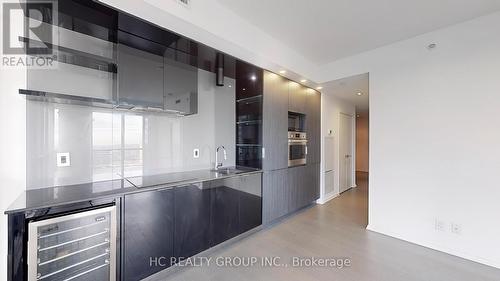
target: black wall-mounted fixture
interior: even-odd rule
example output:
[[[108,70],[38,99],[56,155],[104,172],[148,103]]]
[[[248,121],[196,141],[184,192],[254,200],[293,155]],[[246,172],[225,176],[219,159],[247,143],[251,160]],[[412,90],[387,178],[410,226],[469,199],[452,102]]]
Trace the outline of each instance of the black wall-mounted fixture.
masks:
[[[216,58],[216,85],[219,86],[224,86],[224,54],[220,53],[217,53]]]

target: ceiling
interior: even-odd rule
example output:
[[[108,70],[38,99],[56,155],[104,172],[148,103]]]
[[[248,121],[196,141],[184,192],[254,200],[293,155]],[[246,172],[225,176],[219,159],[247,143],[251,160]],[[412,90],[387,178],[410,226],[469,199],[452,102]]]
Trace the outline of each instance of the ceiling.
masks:
[[[348,102],[355,105],[357,113],[364,113],[368,112],[369,108],[369,73],[364,73],[366,74],[357,75],[328,82],[324,86],[322,93],[332,95]],[[357,93],[363,93],[360,97]]]
[[[245,0],[216,0],[221,4],[255,26],[294,49],[313,63],[321,65],[346,57],[399,41],[500,10],[500,0],[379,0],[375,1],[357,0]]]

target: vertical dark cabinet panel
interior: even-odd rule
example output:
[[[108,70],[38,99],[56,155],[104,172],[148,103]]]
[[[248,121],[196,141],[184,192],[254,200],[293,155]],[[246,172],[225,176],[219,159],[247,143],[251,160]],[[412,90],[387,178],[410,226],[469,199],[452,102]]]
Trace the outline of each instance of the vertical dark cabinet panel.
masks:
[[[236,124],[236,144],[237,148],[236,155],[236,164],[239,166],[251,167],[260,169],[262,166],[262,107],[263,81],[263,70],[255,66],[238,60],[236,63]]]
[[[124,257],[123,280],[140,280],[148,276],[164,269],[169,266],[170,259],[173,255],[174,213],[174,194],[173,190],[159,190],[126,195],[124,201],[123,241],[124,245],[123,250]],[[165,266],[150,264],[150,258],[162,258]]]
[[[300,113],[306,113],[306,110],[307,88],[306,88],[298,83],[291,81],[288,82],[289,88],[289,111]]]
[[[311,181],[308,175],[308,171],[307,166],[301,166],[288,169],[288,179],[290,191],[289,212],[295,211],[311,203],[310,196],[308,196],[308,187]]]
[[[261,97],[255,97],[251,98],[241,99],[236,103],[237,118],[236,122],[249,122],[260,121],[262,118],[262,101]]]
[[[174,235],[174,257],[189,257],[209,248],[210,212],[211,189],[203,189],[203,184],[199,184],[181,187],[176,188],[174,192],[175,196],[175,212]]]
[[[261,175],[251,175],[240,177],[240,184],[239,188],[240,192],[239,201],[239,233],[245,232],[262,224],[262,179]]]
[[[282,170],[265,171],[263,174],[263,195],[262,199],[263,205],[263,220],[264,224],[271,222],[276,219],[285,215],[288,213],[291,196],[291,191],[288,180],[288,169],[280,169]]]
[[[236,165],[239,166],[247,167],[260,168],[262,164],[262,157],[261,147],[252,145],[251,146],[243,145],[239,145],[236,149]]]
[[[316,163],[312,164],[307,164],[307,179],[305,197],[307,204],[319,199],[320,195],[320,163]]]
[[[7,280],[14,281],[23,281],[27,279],[27,266],[25,258],[27,253],[26,244],[25,242],[27,238],[27,230],[25,227],[25,218],[24,213],[17,213],[13,214],[8,214],[8,244],[7,267]]]
[[[288,212],[293,212],[312,203],[319,198],[319,188],[320,190],[319,182],[320,178],[319,163],[314,164],[308,164],[305,166],[301,166],[288,169],[288,180],[290,193],[290,197],[288,207]]]
[[[242,99],[262,95],[263,89],[263,70],[260,68],[242,61],[236,60],[236,99]]]
[[[272,170],[283,169],[288,167],[288,137],[287,133],[288,129],[288,82],[285,78],[273,73],[265,71],[264,76],[263,116],[263,146],[265,150],[265,158],[263,159],[262,168],[267,171]]]
[[[314,90],[308,89],[307,95],[307,99],[306,124],[306,129],[308,140],[308,147],[307,164],[315,164],[320,162],[321,152],[320,153],[321,133],[321,94]]]
[[[216,187],[214,191],[212,219],[212,224],[211,226],[212,230],[211,245],[213,246],[223,242],[239,234],[239,191],[229,187],[221,185]]]
[[[244,192],[241,192],[239,199],[239,209],[240,207],[239,216],[239,233],[243,233],[258,226],[262,224],[262,202],[261,197],[256,195]]]
[[[260,174],[244,176],[213,181],[211,182],[212,194],[211,245],[215,245],[225,241],[262,224],[262,193],[261,186],[262,178]]]

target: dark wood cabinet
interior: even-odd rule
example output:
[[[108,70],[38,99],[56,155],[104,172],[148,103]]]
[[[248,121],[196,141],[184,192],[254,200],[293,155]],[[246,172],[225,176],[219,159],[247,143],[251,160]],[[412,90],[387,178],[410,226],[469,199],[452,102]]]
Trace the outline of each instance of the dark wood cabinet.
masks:
[[[288,84],[289,93],[288,97],[289,103],[288,110],[292,112],[301,113],[305,114],[306,112],[307,88],[293,81],[290,81],[286,84]]]
[[[173,248],[174,244],[174,190],[166,189],[164,190],[150,191],[127,195],[124,197],[123,212],[123,263],[123,280],[131,281],[140,280],[159,271],[167,268],[170,264],[170,259],[174,254]],[[162,262],[157,264],[150,264],[151,259],[162,258]]]
[[[315,163],[313,164],[307,164],[306,168],[307,170],[306,175],[307,173],[307,179],[305,185],[305,198],[306,204],[308,204],[320,198],[320,163]]]
[[[298,210],[312,203],[319,198],[320,187],[319,176],[320,176],[319,163],[315,164],[309,164],[288,169],[288,182],[290,193],[290,198],[288,202],[288,212],[290,213]]]
[[[266,224],[306,206],[319,198],[320,185],[319,180],[321,153],[321,93],[275,74],[268,72],[264,72],[263,128],[263,143],[265,151],[262,166],[264,171],[263,178],[263,220]],[[299,113],[305,120],[305,130],[308,139],[307,152],[307,165],[288,168],[288,116],[289,112]]]
[[[293,212],[303,207],[308,204],[307,201],[306,186],[309,179],[307,177],[307,166],[297,166],[299,167],[288,168],[288,179],[290,194],[290,199],[288,202],[288,211]]]
[[[262,165],[263,170],[273,170],[288,168],[288,137],[287,133],[288,129],[288,80],[276,74],[266,71],[264,74],[264,86],[263,109],[263,146],[265,150],[265,156]]]
[[[211,189],[204,188],[204,184],[200,183],[191,185],[175,188],[174,193],[175,202],[174,229],[174,256],[178,258],[183,258],[192,256],[209,248],[209,241],[211,201]]]
[[[321,158],[321,94],[314,90],[308,88],[306,98],[306,129],[308,141],[308,145],[307,164],[315,164],[320,162]]]
[[[275,220],[289,213],[289,202],[291,199],[291,190],[289,186],[288,175],[288,168],[270,171],[264,171],[263,176],[263,223],[266,224]]]

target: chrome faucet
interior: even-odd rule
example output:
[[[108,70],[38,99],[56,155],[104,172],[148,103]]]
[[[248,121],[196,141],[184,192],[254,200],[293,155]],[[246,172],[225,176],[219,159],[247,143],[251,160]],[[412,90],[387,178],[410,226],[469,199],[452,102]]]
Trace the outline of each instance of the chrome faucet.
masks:
[[[217,170],[224,165],[223,164],[221,161],[219,164],[218,159],[218,153],[220,149],[223,149],[224,160],[227,160],[227,155],[226,150],[224,146],[218,146],[215,152],[215,161],[214,170]]]

